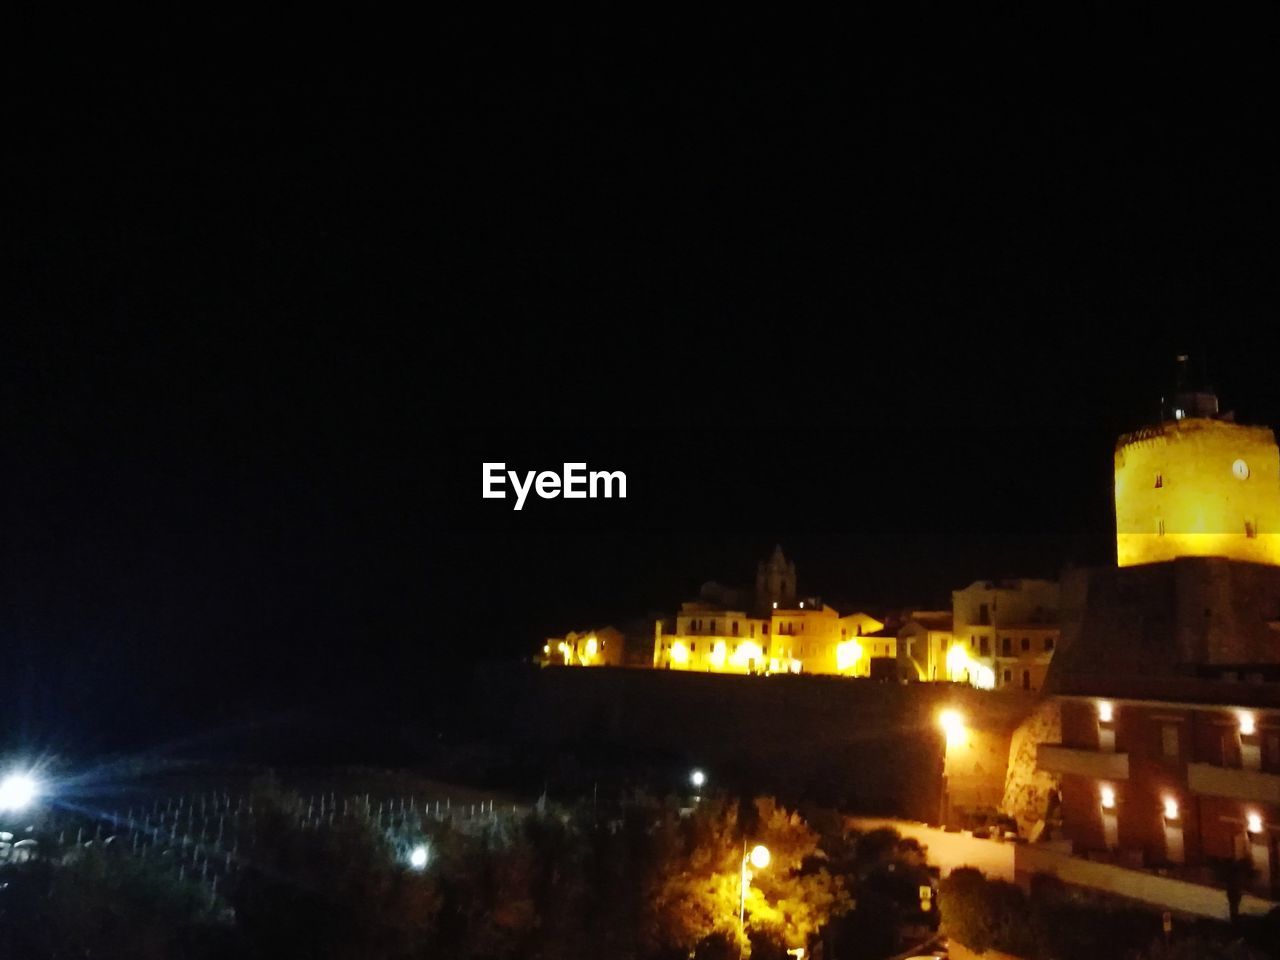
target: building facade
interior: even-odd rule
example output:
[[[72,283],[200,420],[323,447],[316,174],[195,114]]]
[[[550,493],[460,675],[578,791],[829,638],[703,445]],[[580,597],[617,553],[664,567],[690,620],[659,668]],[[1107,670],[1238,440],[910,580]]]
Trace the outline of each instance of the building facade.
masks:
[[[953,592],[953,643],[947,657],[948,679],[965,680],[983,689],[1015,688],[1030,691],[1041,689],[1060,636],[1059,617],[1059,585],[1056,581],[1023,578],[976,581],[965,588]]]
[[[1075,853],[1131,866],[1154,868],[1197,882],[1222,885],[1233,874],[1258,896],[1279,899],[1277,841],[1280,836],[1280,570],[1261,536],[1280,511],[1280,473],[1272,432],[1216,420],[1217,398],[1199,393],[1175,399],[1172,420],[1120,439],[1116,459],[1117,567],[1069,571],[1062,582],[1062,638],[1047,682],[1062,711],[1062,742],[1039,745],[1038,766],[1060,778],[1063,830]]]

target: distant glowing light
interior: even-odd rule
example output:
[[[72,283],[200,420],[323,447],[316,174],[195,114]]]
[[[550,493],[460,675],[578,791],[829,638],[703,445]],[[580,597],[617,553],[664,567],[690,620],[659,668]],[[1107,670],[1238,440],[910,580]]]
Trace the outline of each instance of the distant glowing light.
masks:
[[[838,644],[836,650],[837,666],[838,672],[844,673],[852,670],[863,655],[862,645],[857,640],[849,640]]]
[[[772,606],[773,610],[778,608],[778,604],[777,600],[772,602]]]
[[[39,796],[39,787],[36,781],[30,775],[22,773],[16,773],[5,776],[0,782],[0,812],[18,812],[29,806]]]
[[[1166,797],[1163,801],[1164,815],[1166,819],[1175,820],[1179,817],[1179,805],[1177,799],[1170,797]]]
[[[1107,723],[1113,721],[1113,704],[1107,701],[1098,701],[1097,705],[1098,717],[1101,722]]]
[[[1114,789],[1109,786],[1102,786],[1100,790],[1101,803],[1103,808],[1108,809],[1113,809],[1116,804],[1116,798]]]
[[[672,644],[671,653],[671,661],[678,664],[684,664],[688,662],[689,652],[685,645],[681,641],[677,641]]]
[[[804,601],[800,601],[799,606],[800,609],[804,609],[805,604]]]
[[[706,774],[700,769],[694,769],[690,775],[690,781],[693,787],[698,788],[703,787],[706,782]]]
[[[592,636],[587,639],[585,647],[586,657],[589,658],[593,658],[596,656],[598,649],[598,642],[596,636]]]
[[[424,844],[418,844],[412,848],[409,858],[409,862],[411,867],[416,870],[422,870],[427,866],[429,859],[429,852],[428,847]]]
[[[957,709],[943,709],[938,716],[939,727],[945,732],[948,746],[955,746],[963,742],[966,731],[966,726],[963,716]]]
[[[1239,721],[1240,733],[1245,736],[1255,735],[1256,731],[1256,718],[1252,713],[1242,712],[1238,715]]]
[[[763,659],[763,650],[759,644],[749,641],[745,641],[739,644],[730,658],[730,663],[736,667],[747,668],[752,660],[759,664]]]
[[[749,860],[752,866],[757,869],[764,869],[768,867],[771,861],[771,854],[767,847],[763,845],[757,845],[750,850]]]
[[[1263,830],[1263,823],[1261,815],[1257,813],[1249,813],[1247,816],[1247,829],[1250,834],[1260,834]]]
[[[970,662],[967,652],[961,644],[954,644],[947,653],[946,662],[950,680],[959,680],[966,671]]]
[[[727,647],[725,642],[722,640],[715,643],[713,649],[710,659],[712,666],[718,669],[723,669],[727,656]]]
[[[544,644],[544,655],[545,655],[549,654],[550,650],[550,645],[548,644]]]

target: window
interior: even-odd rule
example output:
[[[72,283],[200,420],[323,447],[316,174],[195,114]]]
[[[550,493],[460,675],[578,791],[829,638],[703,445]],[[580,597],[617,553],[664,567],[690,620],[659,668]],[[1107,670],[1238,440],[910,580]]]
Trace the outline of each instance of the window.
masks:
[[[1154,486],[1157,488],[1163,488],[1163,479],[1162,474],[1158,473],[1155,476],[1155,482]]]
[[[690,652],[696,652],[696,642],[691,642],[690,645]]]
[[[1273,769],[1280,768],[1280,732],[1267,732],[1265,736],[1266,761],[1268,766]]]
[[[1161,724],[1162,755],[1167,758],[1176,759],[1179,755],[1179,734],[1178,725],[1171,723]]]
[[[1256,538],[1257,534],[1256,529],[1256,525],[1251,521],[1245,521],[1244,525],[1246,538]]]
[[[1006,686],[1011,682],[1011,672],[1009,669],[1005,669],[1003,673],[1003,681]]]
[[[1021,641],[1021,652],[1028,652],[1030,649],[1030,637],[1023,637]]]
[[[1002,655],[1006,657],[1012,656],[1012,638],[1008,637],[1004,637],[1002,640]]]
[[[770,623],[766,622],[762,624],[762,636],[769,636],[769,624]]]
[[[976,648],[976,637],[971,635],[970,642],[971,649]]]
[[[715,634],[716,632],[716,620],[712,619],[710,622],[710,633]]]
[[[1022,672],[1022,690],[1031,690],[1030,671],[1025,669]]]
[[[739,632],[739,625],[738,621],[733,621],[731,625],[732,635],[737,636]]]
[[[983,635],[980,639],[979,649],[980,655],[987,656],[990,652],[989,638]]]
[[[1163,536],[1165,533],[1165,524],[1163,519],[1157,519],[1157,531],[1158,535]]]
[[[1044,649],[1046,652],[1050,652],[1054,650],[1055,641],[1052,635],[1044,638]]]

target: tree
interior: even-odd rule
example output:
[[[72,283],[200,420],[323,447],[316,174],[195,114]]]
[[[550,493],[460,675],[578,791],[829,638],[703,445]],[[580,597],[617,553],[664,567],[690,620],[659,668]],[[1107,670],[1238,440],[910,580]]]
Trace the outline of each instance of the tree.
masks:
[[[656,945],[688,948],[716,937],[731,939],[747,953],[751,945],[740,933],[738,922],[745,850],[760,843],[770,850],[771,860],[765,869],[746,868],[745,925],[758,934],[790,947],[805,946],[827,921],[850,906],[842,881],[827,870],[817,836],[798,814],[781,808],[770,798],[762,798],[746,809],[717,800],[703,801],[685,821],[666,816],[655,839],[665,853],[660,880],[656,885],[651,930]]]

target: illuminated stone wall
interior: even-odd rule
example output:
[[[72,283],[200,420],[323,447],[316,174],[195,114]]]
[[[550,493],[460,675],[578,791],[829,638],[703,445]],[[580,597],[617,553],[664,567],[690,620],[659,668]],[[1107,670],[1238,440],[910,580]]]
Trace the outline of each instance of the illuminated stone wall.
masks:
[[[1263,427],[1248,427],[1225,421],[1196,418],[1165,423],[1120,438],[1115,451],[1115,501],[1118,565],[1123,567],[1166,561],[1185,556],[1216,556],[1257,563],[1280,565],[1280,454],[1272,431]]]

